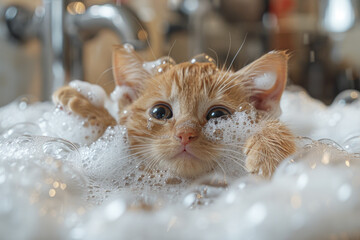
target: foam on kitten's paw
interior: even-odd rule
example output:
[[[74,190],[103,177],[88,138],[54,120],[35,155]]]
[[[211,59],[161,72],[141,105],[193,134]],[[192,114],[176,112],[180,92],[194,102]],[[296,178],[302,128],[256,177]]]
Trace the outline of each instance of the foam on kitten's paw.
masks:
[[[65,86],[57,90],[53,95],[53,102],[57,105],[59,105],[64,108],[65,111],[68,111],[86,119],[90,125],[102,127],[104,132],[108,126],[113,126],[117,124],[116,120],[115,120],[103,106],[96,106],[88,99],[75,89],[69,86]]]
[[[271,177],[274,172],[281,161],[295,152],[296,149],[294,137],[290,131],[281,123],[278,121],[267,121],[261,131],[252,136],[246,141],[244,153],[247,155],[245,164],[247,171],[251,173],[260,175],[267,178]]]

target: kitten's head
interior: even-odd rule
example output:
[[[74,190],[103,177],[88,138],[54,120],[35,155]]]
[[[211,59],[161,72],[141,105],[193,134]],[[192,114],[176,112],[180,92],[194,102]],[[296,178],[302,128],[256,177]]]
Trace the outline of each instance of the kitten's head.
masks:
[[[132,152],[144,160],[144,165],[150,168],[166,169],[181,177],[195,177],[210,171],[216,167],[221,158],[223,146],[208,140],[202,133],[203,126],[211,119],[230,115],[238,110],[240,106],[252,105],[257,109],[273,114],[279,111],[279,100],[286,84],[288,56],[283,52],[273,52],[269,53],[247,66],[236,72],[220,70],[212,63],[193,63],[187,62],[175,65],[165,64],[155,72],[147,70],[143,66],[144,62],[130,47],[120,47],[114,50],[113,61],[116,84],[132,89],[132,93],[121,103],[125,110],[126,114],[121,115],[121,124],[127,126]]]

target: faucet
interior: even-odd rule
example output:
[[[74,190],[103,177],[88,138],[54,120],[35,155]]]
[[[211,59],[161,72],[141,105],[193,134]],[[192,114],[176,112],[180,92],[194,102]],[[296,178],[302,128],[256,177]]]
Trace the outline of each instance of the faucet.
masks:
[[[137,49],[142,49],[146,48],[148,35],[141,22],[133,11],[125,5],[117,5],[109,4],[89,6],[86,10],[84,5],[81,1],[61,0],[43,0],[43,5],[36,8],[34,12],[17,5],[10,5],[3,9],[0,13],[7,26],[8,31],[13,38],[23,42],[31,38],[38,38],[42,44],[42,71],[43,80],[41,96],[42,100],[49,100],[52,93],[58,88],[62,86],[69,81],[75,79],[84,79],[82,62],[84,42],[94,37],[101,29],[110,29],[115,33],[123,43],[130,43]]]

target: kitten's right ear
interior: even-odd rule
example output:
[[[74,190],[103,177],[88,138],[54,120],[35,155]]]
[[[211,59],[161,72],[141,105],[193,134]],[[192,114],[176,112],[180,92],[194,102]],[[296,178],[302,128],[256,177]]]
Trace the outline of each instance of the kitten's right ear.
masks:
[[[138,55],[136,53],[131,44],[125,44],[121,46],[115,46],[113,50],[112,64],[113,66],[113,75],[117,86],[120,86],[132,91],[131,96],[131,101],[135,100],[143,89],[146,81],[150,76],[149,72],[146,71],[143,67],[144,60]]]
[[[236,72],[235,75],[240,76],[244,81],[247,86],[250,100],[258,110],[265,111],[273,115],[279,115],[281,111],[280,110],[279,103],[287,81],[287,64],[289,56],[285,51],[273,51],[268,53]]]

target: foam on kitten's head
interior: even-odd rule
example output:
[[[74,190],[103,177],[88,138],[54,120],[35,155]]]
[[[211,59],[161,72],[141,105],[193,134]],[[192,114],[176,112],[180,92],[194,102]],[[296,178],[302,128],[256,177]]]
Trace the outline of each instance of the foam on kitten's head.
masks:
[[[143,66],[144,62],[131,48],[126,47],[114,49],[114,75],[117,84],[131,87],[136,94],[137,99],[131,99],[123,105],[128,114],[121,116],[121,123],[127,126],[132,153],[140,157],[148,168],[155,168],[168,169],[179,176],[188,177],[194,177],[213,170],[219,163],[224,154],[225,145],[211,141],[203,134],[202,129],[209,119],[228,113],[232,114],[238,111],[240,106],[245,110],[244,106],[253,106],[257,109],[272,114],[277,111],[280,98],[286,82],[287,56],[285,52],[273,52],[265,55],[251,64],[236,72],[220,70],[212,63],[193,63],[187,62],[175,65],[166,63],[156,69],[160,71],[151,71]],[[159,110],[163,117],[162,121],[154,117],[154,113],[159,114]]]

